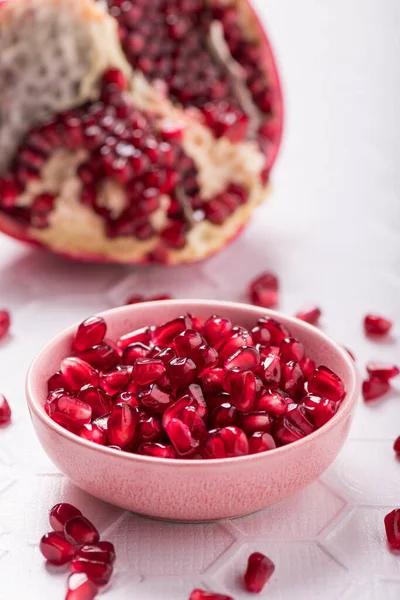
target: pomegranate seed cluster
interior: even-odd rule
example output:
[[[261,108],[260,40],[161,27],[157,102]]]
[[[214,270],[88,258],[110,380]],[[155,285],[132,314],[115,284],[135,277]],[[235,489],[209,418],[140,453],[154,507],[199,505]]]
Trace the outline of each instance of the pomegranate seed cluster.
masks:
[[[48,395],[45,405],[46,412],[54,421],[87,440],[130,452],[165,458],[206,459],[228,458],[261,452],[299,440],[322,426],[334,416],[346,392],[340,378],[326,366],[316,366],[306,354],[301,341],[292,337],[284,325],[268,317],[260,318],[252,329],[236,326],[226,317],[214,315],[206,320],[185,314],[161,325],[149,326],[127,333],[114,342],[106,338],[107,325],[101,317],[91,317],[80,325],[72,342],[71,355],[61,361],[60,369],[48,381]]]

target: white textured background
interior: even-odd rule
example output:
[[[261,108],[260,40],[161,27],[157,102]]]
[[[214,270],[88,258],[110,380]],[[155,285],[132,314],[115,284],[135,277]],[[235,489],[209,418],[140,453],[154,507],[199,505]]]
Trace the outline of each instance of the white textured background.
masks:
[[[0,431],[0,599],[63,599],[66,574],[50,574],[36,547],[40,537],[47,529],[48,507],[62,500],[77,504],[116,545],[118,556],[115,575],[104,597],[111,600],[187,600],[190,590],[197,585],[232,594],[236,600],[250,598],[238,585],[248,554],[255,549],[265,552],[276,562],[276,574],[264,594],[271,600],[397,600],[400,596],[400,558],[387,552],[383,531],[383,515],[400,502],[400,467],[393,455],[391,443],[400,432],[400,389],[371,407],[359,406],[351,436],[339,458],[322,479],[284,503],[253,516],[219,524],[178,525],[155,522],[122,511],[87,496],[63,478],[46,458],[34,436],[24,398],[24,377],[30,361],[45,342],[64,327],[95,312],[123,302],[128,294],[170,292],[177,297],[201,297],[241,300],[248,280],[266,267],[280,275],[282,286],[281,308],[291,313],[311,301],[324,309],[323,328],[355,351],[361,369],[369,358],[400,360],[400,180],[399,39],[400,5],[399,0],[258,0],[255,4],[266,22],[279,60],[286,99],[286,136],[274,177],[274,191],[269,203],[260,209],[252,225],[234,246],[202,266],[162,271],[71,264],[21,246],[4,238],[0,238],[0,304],[11,308],[13,317],[12,337],[0,347],[0,390],[8,396],[14,415],[12,426]],[[360,319],[369,310],[381,311],[398,322],[391,340],[377,345],[364,338]]]

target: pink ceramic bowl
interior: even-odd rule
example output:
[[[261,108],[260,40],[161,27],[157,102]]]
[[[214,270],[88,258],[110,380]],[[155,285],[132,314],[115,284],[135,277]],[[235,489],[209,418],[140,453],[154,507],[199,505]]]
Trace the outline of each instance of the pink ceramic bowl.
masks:
[[[257,307],[237,303],[197,300],[178,300],[151,302],[122,307],[102,313],[108,325],[109,338],[115,339],[124,333],[147,324],[159,324],[187,312],[204,317],[217,313],[227,316],[236,324],[251,328],[260,316],[272,316],[287,326],[293,335],[301,339],[309,355],[319,364],[325,364],[336,372],[344,381],[347,393],[336,415],[320,429],[299,441],[271,451],[235,458],[198,461],[162,459],[122,452],[97,445],[76,436],[52,421],[44,410],[48,377],[58,369],[61,360],[68,354],[76,326],[69,328],[48,344],[34,361],[28,373],[26,389],[29,407],[35,430],[44,449],[55,465],[77,485],[92,495],[129,510],[156,518],[183,521],[201,521],[240,516],[275,504],[319,477],[333,461],[341,448],[348,434],[359,390],[358,376],[353,362],[344,350],[319,330],[299,320]]]

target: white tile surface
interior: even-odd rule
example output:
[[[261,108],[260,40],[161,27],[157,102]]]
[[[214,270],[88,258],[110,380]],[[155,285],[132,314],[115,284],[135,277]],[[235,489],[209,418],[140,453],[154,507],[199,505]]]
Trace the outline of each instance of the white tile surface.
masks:
[[[400,172],[397,165],[400,152],[399,70],[400,42],[398,31],[400,4],[397,0],[338,0],[331,2],[316,0],[256,0],[256,5],[268,26],[284,79],[287,119],[284,146],[273,178],[274,193],[239,241],[217,257],[200,266],[149,270],[72,264],[27,248],[4,238],[0,238],[0,305],[9,306],[13,316],[12,337],[0,346],[0,387],[12,404],[14,419],[12,426],[0,432],[0,600],[62,599],[66,575],[50,573],[35,546],[47,527],[47,508],[63,499],[78,504],[116,544],[118,553],[116,575],[103,597],[112,600],[186,600],[192,587],[203,586],[233,595],[236,599],[251,598],[240,587],[239,578],[250,550],[266,551],[276,563],[276,572],[264,597],[282,600],[336,600],[395,600],[400,594],[400,558],[388,553],[384,540],[383,515],[400,502],[400,464],[395,461],[390,444],[400,432],[400,389],[374,407],[359,406],[351,436],[340,456],[321,480],[282,504],[258,514],[227,523],[192,526],[173,525],[146,520],[91,498],[60,476],[40,448],[30,424],[24,398],[24,376],[32,357],[49,338],[67,325],[97,311],[123,302],[128,294],[167,292],[179,297],[202,297],[242,300],[247,281],[265,267],[278,273],[282,282],[281,308],[291,313],[311,301],[322,305],[324,330],[355,351],[361,367],[368,358],[400,360]],[[380,310],[398,322],[391,340],[378,345],[364,339],[360,321],[368,310]]]

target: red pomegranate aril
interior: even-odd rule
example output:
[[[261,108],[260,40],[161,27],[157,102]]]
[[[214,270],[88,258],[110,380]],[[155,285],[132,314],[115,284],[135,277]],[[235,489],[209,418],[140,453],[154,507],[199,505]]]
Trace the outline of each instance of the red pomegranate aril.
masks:
[[[190,454],[198,447],[198,441],[194,439],[188,426],[179,419],[174,418],[170,420],[165,429],[168,436],[178,455],[183,456]]]
[[[305,378],[307,380],[314,371],[316,367],[315,363],[313,360],[306,356],[306,357],[299,361],[300,367]]]
[[[63,565],[71,562],[74,557],[77,549],[66,539],[62,533],[52,531],[54,532],[47,533],[41,538],[40,545],[40,551],[49,563],[56,565]]]
[[[151,352],[151,357],[159,359],[163,361],[164,365],[167,365],[172,359],[176,358],[176,355],[174,351],[171,347],[168,347],[162,350],[160,350],[156,346]],[[153,355],[153,351],[156,350],[157,348],[157,350]]]
[[[254,405],[256,397],[256,377],[252,371],[247,371],[243,372],[236,368],[234,368],[226,373],[226,378],[224,384],[225,389],[230,395],[230,401],[238,410],[245,411],[251,410]]]
[[[139,454],[161,458],[175,459],[177,456],[175,449],[171,446],[159,443],[144,443],[139,446],[138,450]]]
[[[135,440],[139,440],[141,443],[148,442],[153,442],[160,441],[163,436],[163,430],[161,424],[160,417],[156,415],[150,415],[140,418],[139,422],[137,426],[135,436]]]
[[[105,541],[101,541],[97,543],[90,545],[86,545],[79,549],[76,555],[77,557],[98,562],[103,562],[111,564],[115,563],[115,550],[114,546],[111,542]]]
[[[253,454],[271,450],[276,448],[276,444],[272,436],[268,433],[263,432],[255,432],[249,439],[249,454]]]
[[[268,329],[257,326],[251,330],[251,336],[255,344],[259,344],[265,346],[269,344],[271,339],[271,335]]]
[[[294,360],[300,362],[304,357],[304,347],[302,343],[294,338],[286,338],[281,341],[280,346],[280,356],[282,362],[288,362]]]
[[[299,319],[308,323],[312,325],[317,325],[322,313],[321,312],[320,308],[314,306],[298,312],[297,312],[295,316]]]
[[[255,552],[250,555],[248,559],[247,569],[244,577],[244,581],[247,591],[254,593],[260,593],[275,571],[275,565],[270,559],[261,553]]]
[[[104,371],[108,371],[114,368],[119,361],[119,356],[116,350],[107,343],[103,343],[92,347],[84,351],[75,353],[77,357],[85,361],[93,367]]]
[[[247,455],[249,452],[249,447],[248,440],[245,433],[239,428],[235,426],[229,426],[219,429],[211,430],[203,443],[202,453],[205,457],[210,459],[227,458],[238,456]]]
[[[196,365],[190,358],[184,357],[177,357],[172,360],[168,365],[167,370],[168,375],[171,381],[172,386],[176,388],[184,385],[188,385],[192,383],[196,378],[197,374],[197,370]]]
[[[173,418],[182,420],[183,411],[187,407],[193,406],[196,410],[197,406],[197,402],[193,396],[187,394],[180,398],[174,402],[167,408],[163,414],[162,419],[162,425],[165,430],[169,423]]]
[[[256,432],[265,432],[269,433],[271,429],[271,417],[265,412],[260,411],[256,412],[239,413],[237,423],[240,428],[249,436],[253,435]]]
[[[123,72],[119,70],[114,68],[110,68],[103,74],[102,79],[102,84],[106,86],[113,84],[117,86],[121,91],[125,91],[128,87],[126,78]]]
[[[115,402],[118,403],[124,403],[124,402],[128,404],[133,408],[139,406],[139,402],[137,398],[137,393],[132,391],[124,391],[116,396],[115,398]]]
[[[191,592],[189,599],[190,600],[233,600],[233,598],[229,596],[212,592],[206,591],[200,589],[196,589]]]
[[[67,593],[64,600],[94,600],[98,592],[98,589],[94,582],[89,579],[85,573],[75,573],[70,576],[68,580]]]
[[[281,388],[287,393],[292,396],[297,396],[304,388],[304,377],[298,362],[293,360],[283,365],[281,375]]]
[[[102,445],[106,445],[107,437],[103,429],[102,429],[95,424],[91,423],[83,426],[76,432],[82,438],[97,444]]]
[[[279,346],[283,339],[290,337],[290,333],[285,326],[274,319],[267,317],[263,317],[258,320],[258,326],[269,331],[271,337],[270,344],[275,346]]]
[[[123,350],[128,346],[134,343],[138,342],[148,346],[150,345],[152,332],[151,328],[147,327],[142,328],[138,329],[129,333],[125,334],[119,338],[117,344],[120,349]]]
[[[165,367],[163,361],[159,359],[149,358],[138,358],[134,364],[132,374],[133,380],[139,385],[147,385],[154,382],[165,374]]]
[[[280,359],[278,355],[274,353],[270,353],[270,354],[266,356],[262,362],[261,366],[262,370],[262,376],[265,382],[268,386],[273,388],[278,386],[281,380],[281,364]]]
[[[363,381],[362,386],[362,393],[363,397],[366,402],[377,399],[383,396],[389,392],[390,388],[390,383],[379,378],[375,377],[371,377],[370,379]]]
[[[130,382],[132,377],[132,366],[126,365],[119,365],[114,369],[108,372],[102,373],[100,377],[100,385],[103,390],[111,396],[123,392]]]
[[[106,323],[102,317],[93,316],[82,322],[78,328],[73,344],[73,350],[81,352],[100,344],[104,338],[106,333],[107,327]]]
[[[162,413],[171,405],[173,401],[173,397],[167,392],[163,390],[156,384],[153,384],[149,386],[140,390],[137,396],[139,403],[147,409],[152,410],[157,413]]]
[[[380,362],[376,361],[371,361],[367,363],[366,369],[368,373],[371,378],[376,378],[380,379],[384,381],[388,381],[393,378],[399,375],[400,371],[399,367],[393,364]]]
[[[337,403],[331,400],[310,394],[307,394],[302,400],[302,404],[299,406],[303,406],[307,414],[318,428],[322,426],[330,420],[335,414],[337,410]]]
[[[66,537],[71,543],[84,545],[97,543],[100,539],[100,535],[94,525],[85,517],[81,515],[73,517],[66,522],[64,528],[64,532]]]
[[[273,430],[273,436],[278,445],[285,445],[296,441],[304,437],[304,434],[299,430],[291,423],[284,417],[278,420],[274,425]]]
[[[250,283],[249,290],[250,298],[253,304],[266,308],[272,308],[276,306],[278,302],[278,288],[279,286],[277,277],[270,273],[264,272]]]
[[[325,366],[318,366],[308,380],[308,391],[313,394],[321,396],[337,402],[342,400],[345,395],[345,389],[342,380],[331,370]]]
[[[0,340],[5,337],[9,330],[11,321],[9,311],[5,310],[0,310]]]
[[[131,365],[133,366],[137,359],[144,358],[148,357],[150,351],[149,347],[139,342],[136,342],[126,347],[123,353],[122,358],[122,363],[126,365]]]
[[[376,336],[383,336],[387,335],[390,331],[393,325],[392,321],[389,320],[381,316],[373,314],[368,314],[364,319],[364,330],[367,335]]]
[[[250,369],[255,369],[259,365],[260,361],[260,355],[257,349],[251,346],[244,346],[226,360],[224,364],[224,367],[229,370],[235,368],[241,371],[246,371]]]
[[[296,427],[299,431],[305,435],[308,435],[314,431],[314,425],[307,416],[307,412],[303,406],[293,403],[288,406],[288,408],[285,414],[285,418]]]
[[[190,384],[190,385],[179,388],[176,393],[176,398],[188,397],[195,401],[196,412],[199,416],[203,418],[206,414],[208,409],[206,401],[204,397],[202,389],[200,385],[194,384]],[[192,405],[192,403],[189,404]]]
[[[115,445],[124,448],[133,440],[138,422],[138,416],[134,409],[127,403],[119,403],[114,406],[108,419],[108,429],[107,427],[108,438],[111,445]]]
[[[250,333],[242,328],[232,328],[231,334],[228,338],[224,338],[222,345],[221,347],[218,343],[216,349],[218,350],[220,363],[222,364],[236,352],[244,346],[254,346]]]
[[[89,578],[92,581],[99,586],[103,586],[107,584],[112,574],[113,568],[111,564],[77,557],[71,562],[71,573],[85,573]]]
[[[97,419],[95,418],[101,417],[111,411],[113,405],[112,398],[106,393],[104,391],[89,384],[81,389],[78,394],[78,399],[84,402],[89,405],[92,409],[92,419]]]
[[[163,347],[170,345],[176,336],[185,331],[191,328],[191,321],[189,317],[185,316],[182,316],[177,318],[162,325],[157,326],[152,332],[152,342],[156,345]]]
[[[95,386],[97,386],[99,379],[97,371],[86,362],[76,357],[69,357],[62,360],[61,365],[61,372],[69,389],[75,392],[79,391],[84,386],[88,384]]]
[[[287,410],[289,403],[288,398],[278,391],[266,390],[261,393],[261,394],[257,399],[255,405],[256,410],[264,411],[271,415],[271,416],[276,417],[283,415]]]
[[[108,423],[109,417],[111,413],[109,413],[92,421],[92,424],[95,425],[100,428],[103,432],[107,433],[108,429]]]
[[[384,519],[384,522],[386,533],[388,543],[391,550],[396,552],[400,551],[400,509],[395,509],[387,514]]]
[[[397,437],[394,443],[393,448],[398,457],[400,457],[400,436],[398,437]]]
[[[204,391],[222,391],[223,384],[226,374],[225,368],[219,367],[215,367],[205,372],[202,376],[202,383]]]
[[[212,347],[204,344],[197,348],[194,352],[193,359],[197,367],[197,373],[200,378],[209,370],[214,367],[218,364],[218,352]]]
[[[204,342],[202,336],[197,332],[195,330],[187,329],[175,337],[172,343],[176,356],[181,357],[192,357],[193,351],[200,347]]]
[[[232,322],[228,318],[217,316],[219,315],[214,315],[205,322],[204,327],[204,336],[208,343],[213,346],[221,341],[229,335],[232,330]]]
[[[66,522],[74,517],[81,516],[81,511],[74,506],[68,503],[59,503],[54,505],[50,511],[49,518],[50,525],[54,531],[60,532],[64,532],[64,527]]]
[[[68,391],[67,388],[67,384],[64,377],[60,371],[58,371],[48,379],[47,385],[48,391],[49,392],[56,390],[60,390],[60,389]]]
[[[184,407],[182,414],[182,422],[189,427],[191,433],[195,440],[202,441],[208,433],[208,430],[204,421],[197,413],[195,407],[191,406]]]
[[[48,406],[48,413],[54,421],[63,426],[77,429],[90,422],[92,417],[92,410],[91,406],[75,397],[66,394],[62,394],[53,399]]]
[[[11,414],[11,409],[8,402],[4,396],[4,395],[0,394],[0,425],[5,425],[9,423],[10,422],[12,413]]]

